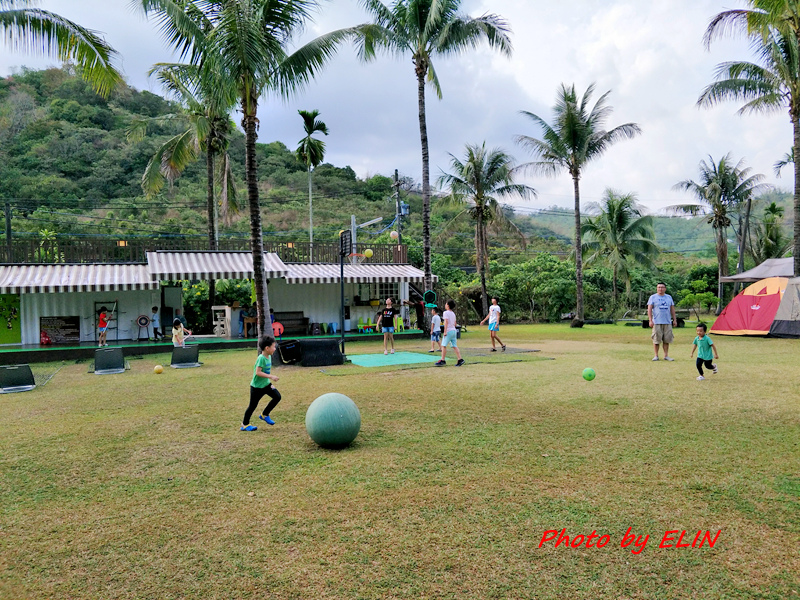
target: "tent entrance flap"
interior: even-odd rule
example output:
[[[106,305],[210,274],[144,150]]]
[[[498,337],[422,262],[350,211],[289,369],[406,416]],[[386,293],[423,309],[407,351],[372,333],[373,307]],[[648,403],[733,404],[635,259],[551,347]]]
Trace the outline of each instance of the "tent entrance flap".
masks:
[[[769,331],[769,336],[792,338],[800,338],[800,277],[789,280],[783,295],[781,302]]]

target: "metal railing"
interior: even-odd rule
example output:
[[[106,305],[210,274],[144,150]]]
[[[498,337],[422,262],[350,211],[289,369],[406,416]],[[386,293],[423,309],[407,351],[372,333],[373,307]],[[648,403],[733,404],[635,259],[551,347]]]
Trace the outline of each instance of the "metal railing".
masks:
[[[208,251],[208,240],[204,238],[174,237],[157,237],[140,239],[118,240],[103,238],[67,238],[48,240],[33,238],[13,238],[10,245],[0,238],[0,262],[15,264],[62,263],[141,263],[146,261],[146,253],[155,250],[178,251]],[[335,242],[313,242],[313,253],[309,242],[299,242],[264,240],[264,251],[278,254],[282,261],[289,263],[307,262],[320,263],[339,263],[339,244]],[[403,264],[408,262],[407,246],[391,244],[360,244],[359,251],[369,247],[374,253],[369,262],[375,264],[385,263]],[[250,238],[220,238],[219,251],[250,251]]]

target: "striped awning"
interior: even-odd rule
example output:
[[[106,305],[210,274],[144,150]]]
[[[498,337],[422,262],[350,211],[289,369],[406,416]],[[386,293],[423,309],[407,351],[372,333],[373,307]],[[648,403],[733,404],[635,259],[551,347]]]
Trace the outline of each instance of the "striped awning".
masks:
[[[0,293],[82,292],[91,291],[143,290],[159,290],[159,282],[152,282],[147,265],[141,264],[41,264],[37,265],[10,265],[0,266]]]
[[[212,279],[248,279],[253,277],[252,255],[248,252],[222,251],[192,252],[170,251],[147,252],[147,259],[151,277],[153,281],[193,279],[203,280]],[[276,253],[264,253],[264,269],[266,278],[280,278],[287,276],[288,268]]]
[[[345,264],[344,269],[344,283],[379,283],[422,282],[424,278],[424,272],[408,264],[363,264],[357,265]],[[312,264],[304,263],[288,265],[289,274],[285,276],[288,284],[326,283],[340,283],[340,266],[335,264]],[[433,275],[433,280],[438,281],[437,277]]]

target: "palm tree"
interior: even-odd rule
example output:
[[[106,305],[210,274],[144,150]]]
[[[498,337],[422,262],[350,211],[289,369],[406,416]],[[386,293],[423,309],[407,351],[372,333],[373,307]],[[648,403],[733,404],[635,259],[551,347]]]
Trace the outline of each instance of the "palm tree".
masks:
[[[313,262],[313,216],[312,193],[312,169],[321,164],[324,157],[325,147],[325,141],[313,138],[314,133],[320,132],[327,136],[329,132],[326,124],[317,118],[320,114],[318,110],[309,111],[299,110],[298,112],[303,119],[306,136],[300,141],[296,152],[298,159],[306,165],[308,174],[309,208],[309,260]]]
[[[245,161],[246,185],[250,216],[251,244],[259,337],[265,330],[266,316],[269,312],[269,302],[264,273],[262,228],[257,177],[256,148],[259,98],[269,91],[287,97],[301,88],[326,64],[342,41],[356,33],[351,29],[334,31],[311,41],[290,55],[286,49],[292,38],[299,33],[318,5],[317,0],[139,0],[146,13],[155,15],[165,35],[182,56],[189,56],[191,64],[197,64],[206,70],[214,70],[236,89],[245,137]]]
[[[584,254],[588,254],[586,261],[587,266],[595,262],[605,262],[612,270],[612,280],[614,305],[617,306],[618,288],[618,281],[622,281],[629,293],[631,288],[630,267],[635,264],[651,269],[655,269],[654,261],[660,251],[655,241],[652,217],[644,215],[634,194],[620,194],[611,189],[607,189],[601,202],[593,207],[599,211],[597,215],[585,219],[582,224],[582,232],[585,236],[582,248]]]
[[[117,53],[95,32],[85,28],[55,13],[36,8],[34,0],[0,0],[0,33],[12,49],[56,57],[63,61],[75,60],[80,67],[85,80],[90,83],[98,94],[107,97],[115,85],[122,81],[122,77],[112,64],[117,59]]]
[[[425,287],[432,288],[430,225],[430,196],[429,149],[426,119],[425,96],[425,80],[434,88],[438,98],[442,99],[442,91],[433,63],[433,57],[455,55],[476,47],[482,40],[486,40],[490,46],[510,57],[512,46],[508,36],[509,28],[505,20],[494,14],[488,14],[475,18],[460,14],[461,0],[397,0],[389,7],[379,0],[361,0],[361,3],[374,18],[374,24],[360,27],[358,55],[364,60],[372,60],[379,48],[399,56],[406,54],[411,55],[417,81],[418,112],[422,157],[423,237],[423,259]]]
[[[212,77],[200,77],[198,68],[192,65],[170,64],[157,64],[150,72],[158,74],[158,78],[166,89],[178,98],[183,107],[179,113],[150,118],[135,119],[126,132],[130,141],[140,141],[145,136],[149,124],[163,124],[178,120],[188,124],[186,129],[168,140],[159,147],[146,166],[141,183],[144,192],[149,198],[160,192],[166,181],[170,184],[179,177],[188,165],[197,160],[200,150],[206,154],[208,235],[210,250],[218,250],[218,229],[217,218],[218,206],[225,222],[230,223],[231,214],[239,211],[229,155],[227,151],[235,125],[227,114],[233,105],[233,97],[228,95],[226,105],[218,105],[220,81],[215,82]],[[220,191],[218,203],[216,195],[217,170],[219,170]],[[221,156],[222,162],[217,169],[216,156]]]
[[[676,205],[667,208],[672,212],[694,216],[707,215],[707,222],[712,225],[715,233],[716,250],[718,261],[718,275],[720,279],[728,275],[728,246],[726,228],[732,225],[730,213],[742,206],[742,203],[751,200],[753,193],[763,188],[759,182],[764,179],[762,174],[751,175],[751,169],[743,167],[743,159],[734,165],[728,153],[716,163],[709,155],[709,162],[702,160],[699,165],[700,171],[700,181],[686,180],[676,183],[674,189],[692,192],[699,203]],[[721,279],[718,283],[718,303],[717,314],[722,311],[723,293],[723,284]]]
[[[751,9],[724,11],[712,19],[705,34],[705,41],[708,46],[714,38],[731,30],[740,30],[751,38],[753,49],[757,55],[758,63],[740,61],[723,63],[717,67],[716,82],[708,86],[701,95],[698,104],[702,106],[712,106],[724,100],[740,100],[746,102],[738,112],[742,114],[752,112],[763,113],[788,110],[793,129],[792,157],[800,153],[800,4],[784,0],[751,0]],[[794,163],[794,240],[793,244],[794,274],[800,277],[800,164]]]
[[[466,145],[466,157],[463,162],[451,154],[451,173],[443,173],[438,182],[439,186],[449,187],[450,193],[446,201],[468,206],[462,214],[468,214],[475,223],[475,235],[476,263],[481,281],[483,314],[488,314],[489,307],[486,286],[486,269],[488,261],[488,225],[493,223],[516,229],[524,242],[524,236],[506,217],[499,199],[517,195],[526,198],[537,197],[534,189],[526,185],[513,183],[513,178],[516,170],[512,158],[500,149],[487,150],[485,142],[481,145]]]
[[[236,127],[228,115],[235,102],[235,97],[230,87],[225,94],[221,88],[226,83],[214,73],[201,75],[199,67],[193,65],[160,63],[151,68],[150,74],[156,73],[163,86],[180,101],[184,108],[180,113],[151,118],[134,119],[128,130],[128,140],[138,141],[143,138],[150,123],[158,124],[180,119],[188,122],[187,129],[168,140],[158,148],[146,166],[142,179],[142,188],[147,196],[151,197],[161,191],[166,180],[171,185],[189,164],[197,160],[200,151],[205,151],[207,187],[207,215],[209,250],[216,251],[219,247],[219,230],[217,213],[221,211],[225,224],[230,224],[231,214],[239,211],[235,184],[228,150],[231,134]],[[216,195],[216,156],[223,158],[219,168],[220,193],[218,202]],[[209,299],[211,307],[215,305],[216,283],[212,278],[209,282]]]
[[[590,109],[589,103],[595,87],[592,83],[580,99],[576,93],[574,85],[569,87],[562,84],[558,90],[552,126],[534,113],[521,111],[544,131],[543,140],[523,135],[516,136],[516,141],[531,152],[538,160],[523,165],[531,171],[553,177],[563,171],[568,171],[573,181],[575,208],[576,309],[576,321],[581,325],[584,317],[583,278],[581,228],[580,192],[579,184],[582,171],[589,162],[598,158],[615,142],[634,137],[642,132],[636,123],[627,123],[608,130],[604,130],[605,122],[613,109],[605,103],[611,91],[604,93]]]
[[[783,232],[783,208],[773,202],[764,209],[764,213],[760,223],[755,224],[755,241],[749,245],[749,252],[757,265],[768,259],[783,257],[792,246],[792,239]]]

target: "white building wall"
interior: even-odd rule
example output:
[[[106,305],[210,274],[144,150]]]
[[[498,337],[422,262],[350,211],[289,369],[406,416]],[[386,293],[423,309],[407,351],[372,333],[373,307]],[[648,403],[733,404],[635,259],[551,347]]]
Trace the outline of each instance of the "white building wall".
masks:
[[[116,313],[118,330],[117,335],[111,330],[108,341],[137,339],[139,329],[134,320],[140,315],[151,315],[153,306],[161,305],[161,291],[133,290],[128,291],[52,293],[22,293],[20,300],[21,324],[21,344],[38,344],[40,340],[40,316],[81,316],[81,341],[95,341],[97,337],[97,316],[94,312],[94,302],[104,302],[110,310],[116,300],[118,303]]]
[[[328,323],[332,322],[339,323],[339,314],[341,303],[340,284],[288,284],[284,279],[272,279],[268,286],[268,290],[270,306],[276,313],[302,311],[305,317],[309,318],[309,322]],[[358,294],[358,284],[344,284],[346,301],[350,305],[351,319],[352,323],[357,323],[359,317],[364,319],[371,318],[374,323],[379,307],[367,306],[353,306],[353,297]],[[399,283],[400,301],[407,300],[408,296],[408,283]],[[355,325],[351,325],[351,329],[355,329]],[[406,308],[404,315],[408,314]]]
[[[288,284],[282,279],[272,279],[268,287],[270,307],[276,312],[289,312],[302,311],[305,317],[309,318],[309,322],[338,322],[341,302],[340,284]],[[354,286],[350,284],[345,284],[345,296],[352,301],[353,290]]]

